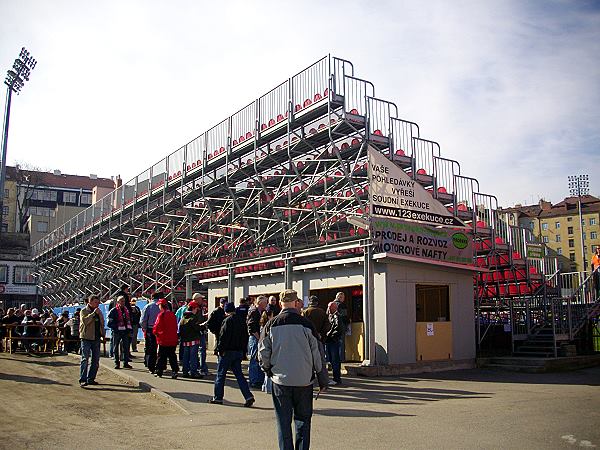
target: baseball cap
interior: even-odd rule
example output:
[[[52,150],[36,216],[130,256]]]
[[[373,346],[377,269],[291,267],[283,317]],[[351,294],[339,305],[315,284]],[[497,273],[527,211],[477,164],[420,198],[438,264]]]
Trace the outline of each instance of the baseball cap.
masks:
[[[194,293],[192,297],[192,300],[202,299],[205,297],[202,294],[198,293]]]
[[[224,307],[224,311],[227,313],[234,312],[235,310],[235,305],[232,303],[226,303]]]
[[[167,306],[168,304],[167,300],[165,299],[162,299],[158,300],[157,304],[160,305]]]
[[[195,301],[193,299],[188,305],[188,310],[194,309],[195,308],[199,308],[199,304]]]
[[[227,304],[228,302],[227,298],[221,298],[220,301],[221,304]]]
[[[286,289],[280,293],[280,301],[289,303],[290,302],[297,301],[298,299],[297,293],[295,290],[291,289]]]

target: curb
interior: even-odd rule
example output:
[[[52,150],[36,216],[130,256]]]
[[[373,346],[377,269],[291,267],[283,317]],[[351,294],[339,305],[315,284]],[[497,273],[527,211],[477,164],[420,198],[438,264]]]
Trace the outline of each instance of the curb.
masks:
[[[117,377],[125,381],[126,383],[138,388],[144,392],[148,392],[158,397],[175,408],[185,415],[191,415],[191,413],[186,409],[176,400],[170,395],[146,382],[140,381],[122,370],[117,370],[103,362],[101,357],[100,362],[100,366],[104,369],[110,372]],[[81,359],[80,355],[69,353],[67,355],[72,358],[79,360]]]

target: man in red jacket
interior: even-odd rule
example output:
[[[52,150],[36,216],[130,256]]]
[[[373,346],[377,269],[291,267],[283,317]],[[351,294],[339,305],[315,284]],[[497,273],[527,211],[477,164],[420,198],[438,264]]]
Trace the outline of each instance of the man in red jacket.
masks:
[[[160,311],[153,328],[153,334],[155,335],[158,346],[158,357],[156,365],[156,376],[161,377],[166,367],[167,357],[169,360],[173,379],[177,378],[179,370],[176,353],[176,349],[178,344],[177,325],[177,320],[175,314],[170,310],[166,299],[159,299],[158,304]]]

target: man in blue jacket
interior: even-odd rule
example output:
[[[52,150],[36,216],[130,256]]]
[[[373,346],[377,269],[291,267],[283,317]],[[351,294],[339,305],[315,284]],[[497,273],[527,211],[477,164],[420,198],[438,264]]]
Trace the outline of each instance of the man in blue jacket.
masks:
[[[318,343],[312,323],[299,314],[303,302],[298,299],[296,290],[284,290],[280,295],[282,310],[280,314],[269,321],[262,330],[259,348],[259,359],[262,369],[272,380],[272,394],[277,424],[279,449],[308,449],[310,445],[310,432],[313,407],[312,393],[315,376],[322,368],[321,356],[318,347]],[[296,444],[293,443],[291,425],[292,417],[296,427]]]

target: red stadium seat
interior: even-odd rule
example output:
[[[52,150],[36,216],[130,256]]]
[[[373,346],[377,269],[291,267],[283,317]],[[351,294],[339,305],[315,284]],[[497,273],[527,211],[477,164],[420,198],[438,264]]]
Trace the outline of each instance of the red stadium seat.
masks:
[[[379,136],[383,136],[383,132],[382,134],[381,130],[378,129],[374,131],[373,134]]]
[[[398,156],[406,156],[404,151],[402,149],[398,149],[397,151],[396,149],[395,155]]]
[[[284,116],[282,114],[278,114],[277,119],[277,121],[278,123],[284,120]]]
[[[251,139],[253,136],[253,132],[250,132],[250,131],[246,133],[245,138],[247,139]]]
[[[358,146],[360,143],[359,139],[357,138],[353,138],[351,142],[351,146]]]
[[[297,112],[301,110],[302,108],[303,107],[299,104],[298,104],[296,105],[295,106],[295,110],[293,111]]]
[[[427,173],[425,169],[422,168],[417,170],[417,175],[427,175]]]
[[[316,93],[314,97],[314,101],[315,103],[319,101],[323,98],[321,94],[320,93]]]
[[[323,97],[329,97],[329,90],[327,87],[324,91],[323,95],[325,96]]]
[[[263,123],[262,125],[261,123],[261,131],[262,131],[268,128],[268,127],[267,125]]]
[[[349,114],[358,115],[358,110],[356,109],[353,109],[349,112],[351,113]]]
[[[441,194],[447,194],[447,192],[446,188],[442,186],[443,187],[438,187],[437,192]]]
[[[311,105],[312,104],[312,100],[308,99],[305,99],[304,104],[303,102],[303,107],[305,108]]]
[[[274,125],[276,124],[274,123],[276,123],[274,119],[270,119],[268,123],[269,128],[270,127]],[[282,119],[284,118],[281,115]]]

